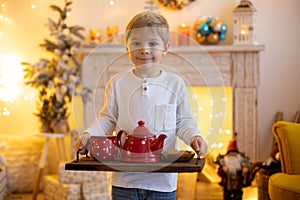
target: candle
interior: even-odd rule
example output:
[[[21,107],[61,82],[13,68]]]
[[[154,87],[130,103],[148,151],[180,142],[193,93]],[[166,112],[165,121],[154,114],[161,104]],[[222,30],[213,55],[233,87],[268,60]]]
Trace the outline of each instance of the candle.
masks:
[[[90,42],[93,44],[100,44],[102,41],[102,31],[99,29],[90,29]]]
[[[118,33],[118,26],[116,25],[112,25],[114,26],[108,26],[107,29],[107,39],[109,43],[114,42],[114,40],[117,40],[113,37],[116,36]]]
[[[175,31],[170,31],[169,36],[169,44],[172,46],[176,46],[177,44],[176,38],[177,32]]]
[[[248,36],[249,30],[247,25],[241,25],[240,29],[239,33],[240,31],[239,40],[242,41],[248,40]]]
[[[190,31],[190,27],[185,24],[180,24],[182,25],[178,26],[177,30],[179,34],[178,35],[178,45],[181,46],[185,45],[189,45],[189,39]]]

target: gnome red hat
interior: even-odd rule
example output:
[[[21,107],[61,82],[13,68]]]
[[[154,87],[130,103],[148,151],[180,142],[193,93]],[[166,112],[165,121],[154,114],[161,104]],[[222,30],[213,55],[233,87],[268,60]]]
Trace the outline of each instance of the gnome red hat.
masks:
[[[233,138],[230,142],[227,149],[227,154],[231,152],[237,152],[238,154],[239,151],[237,147],[237,143],[236,138]]]
[[[236,139],[237,133],[234,133],[233,138],[229,143],[228,147],[227,148],[227,154],[231,152],[235,152],[239,153],[238,146],[237,148],[237,143]]]

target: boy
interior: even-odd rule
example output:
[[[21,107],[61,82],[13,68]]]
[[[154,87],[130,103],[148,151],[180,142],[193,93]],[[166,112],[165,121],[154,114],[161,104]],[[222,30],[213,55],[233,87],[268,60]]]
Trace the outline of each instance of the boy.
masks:
[[[176,135],[197,152],[204,153],[207,148],[207,144],[201,136],[194,121],[191,116],[185,85],[183,81],[178,75],[168,72],[162,70],[160,63],[161,58],[166,55],[169,47],[168,39],[169,33],[169,25],[164,17],[156,13],[149,11],[144,11],[133,17],[127,26],[125,31],[125,43],[127,52],[130,59],[134,66],[131,70],[115,75],[108,83],[106,87],[104,105],[100,112],[98,117],[93,125],[87,129],[83,135],[78,139],[75,145],[76,150],[83,149],[81,153],[85,153],[89,139],[91,135],[110,135],[114,131],[125,130],[132,131],[136,126],[137,122],[141,120],[145,121],[147,128],[154,134],[165,133],[167,136],[164,147],[164,151],[176,150]],[[177,173],[134,173],[121,172],[112,174],[112,200],[135,199],[176,200]]]

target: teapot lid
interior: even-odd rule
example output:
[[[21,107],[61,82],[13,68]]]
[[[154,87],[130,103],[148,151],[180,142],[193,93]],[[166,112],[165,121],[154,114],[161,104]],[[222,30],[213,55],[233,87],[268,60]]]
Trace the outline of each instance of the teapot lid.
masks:
[[[132,135],[139,135],[141,136],[152,135],[148,128],[147,128],[144,126],[145,122],[141,120],[139,121],[138,122],[138,126],[133,130]]]

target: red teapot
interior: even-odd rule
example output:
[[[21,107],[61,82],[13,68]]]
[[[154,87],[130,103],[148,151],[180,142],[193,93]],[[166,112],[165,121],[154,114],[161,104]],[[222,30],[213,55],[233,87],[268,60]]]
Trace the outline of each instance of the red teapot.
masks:
[[[131,134],[124,130],[119,131],[117,135],[118,141],[118,145],[121,151],[120,160],[126,162],[161,162],[161,154],[163,147],[165,138],[168,137],[164,134],[160,134],[157,138],[156,135],[151,134],[149,130],[145,126],[145,121],[139,121],[137,126]]]

